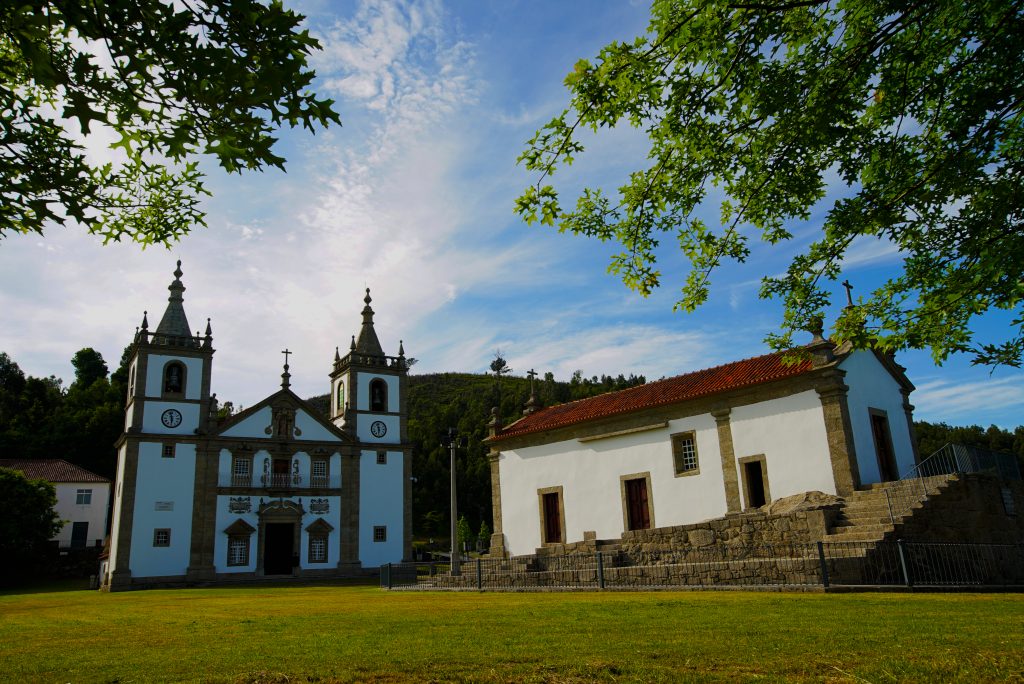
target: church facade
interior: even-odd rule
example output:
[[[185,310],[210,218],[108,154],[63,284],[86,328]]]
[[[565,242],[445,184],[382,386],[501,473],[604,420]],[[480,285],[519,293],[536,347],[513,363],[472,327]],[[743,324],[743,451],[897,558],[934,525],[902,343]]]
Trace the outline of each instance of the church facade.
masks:
[[[155,331],[150,331],[146,315],[133,341],[124,432],[117,444],[118,459],[109,554],[100,572],[106,590],[248,581],[276,578],[325,578],[355,576],[386,563],[411,558],[411,453],[406,436],[406,360],[401,343],[397,357],[385,355],[375,332],[368,289],[360,329],[343,358],[337,350],[330,371],[330,417],[325,417],[291,390],[287,359],[279,390],[239,414],[218,421],[216,395],[211,392],[214,349],[209,318],[205,334],[191,333],[185,312],[179,261],[166,309]]]
[[[777,499],[815,491],[843,497],[871,483],[897,479],[918,462],[909,396],[914,388],[892,357],[872,351],[852,351],[815,336],[803,361],[788,365],[780,354],[769,354],[536,411],[528,404],[523,418],[504,427],[494,418],[489,435],[494,531],[491,541],[491,555],[524,555],[541,548],[589,540],[617,540],[627,531],[692,524],[766,506]]]

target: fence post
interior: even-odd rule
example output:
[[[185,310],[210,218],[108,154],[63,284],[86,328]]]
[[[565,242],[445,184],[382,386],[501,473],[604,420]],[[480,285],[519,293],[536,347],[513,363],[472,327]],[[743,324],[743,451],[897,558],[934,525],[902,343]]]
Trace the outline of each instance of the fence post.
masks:
[[[830,585],[830,580],[822,541],[817,541],[817,547],[821,571],[823,587],[827,589]]]
[[[908,588],[913,588],[913,584],[908,565],[906,561],[904,544],[904,540],[900,539],[897,542],[898,555],[905,583]]]
[[[479,591],[482,591],[482,576],[481,559],[477,558],[476,561],[476,575],[477,587]]]
[[[386,577],[386,588],[391,589],[392,587],[391,566],[392,564],[390,562],[385,565],[384,570]]]
[[[885,496],[890,519],[890,522],[895,526],[895,521],[890,494],[888,488],[883,489]]]
[[[598,587],[603,590],[605,588],[605,584],[603,560],[603,554],[599,550],[596,554],[597,566]]]

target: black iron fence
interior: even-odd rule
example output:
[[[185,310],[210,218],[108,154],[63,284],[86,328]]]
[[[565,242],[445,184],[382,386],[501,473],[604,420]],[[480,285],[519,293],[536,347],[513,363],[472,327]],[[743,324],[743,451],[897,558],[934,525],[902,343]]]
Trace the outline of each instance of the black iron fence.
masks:
[[[380,572],[381,587],[392,589],[500,591],[602,590],[769,588],[797,590],[843,587],[941,588],[963,587],[1024,589],[1024,544],[947,543],[898,541],[894,542],[843,542],[750,546],[720,545],[625,555],[622,551],[558,556],[522,556],[505,559],[483,558],[462,562],[459,574],[452,574],[450,565],[437,563],[407,563],[383,565]]]

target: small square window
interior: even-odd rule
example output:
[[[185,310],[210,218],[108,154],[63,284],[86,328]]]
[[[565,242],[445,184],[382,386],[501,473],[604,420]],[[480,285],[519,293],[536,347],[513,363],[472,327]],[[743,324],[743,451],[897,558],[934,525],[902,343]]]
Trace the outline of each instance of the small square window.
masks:
[[[323,535],[311,535],[309,541],[309,548],[308,559],[310,563],[326,563],[328,554],[327,551],[327,537]]]
[[[386,526],[374,526],[373,531],[373,542],[387,542],[387,530]]]
[[[690,432],[671,435],[674,466],[675,475],[691,475],[699,473],[699,463],[695,437],[695,433]]]
[[[170,547],[171,530],[168,528],[159,528],[154,530],[153,541],[153,547]]]
[[[172,444],[164,444],[162,447],[162,458],[175,458],[175,446]]]
[[[81,505],[87,505],[91,504],[92,489],[78,489],[76,493],[76,504]]]
[[[377,452],[377,464],[383,465],[387,463],[387,452],[382,450]]]
[[[228,545],[228,566],[245,566],[249,564],[249,535],[230,535]]]

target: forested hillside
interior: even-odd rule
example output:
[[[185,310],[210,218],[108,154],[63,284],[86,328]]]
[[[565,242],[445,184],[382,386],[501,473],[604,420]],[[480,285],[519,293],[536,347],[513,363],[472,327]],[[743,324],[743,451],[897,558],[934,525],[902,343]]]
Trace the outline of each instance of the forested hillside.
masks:
[[[483,443],[492,406],[499,405],[505,425],[519,417],[531,391],[528,378],[502,376],[499,386],[492,374],[443,373],[408,376],[409,438],[413,448],[413,506],[414,534],[419,538],[447,538],[449,526],[449,450],[441,442],[450,426],[467,445],[457,449],[458,506],[475,535],[484,521],[491,527],[491,500],[489,468]],[[77,376],[68,386],[57,377],[37,378],[25,375],[14,360],[0,351],[0,458],[62,458],[113,479],[116,457],[113,445],[121,434],[127,379],[124,356],[118,369],[110,375],[103,357],[89,347],[76,353],[72,361]],[[1015,454],[1024,464],[1024,425],[1010,431],[996,427],[952,426],[942,423],[916,422],[915,426],[922,456],[929,455],[949,441]],[[644,377],[584,377],[578,371],[568,382],[556,381],[550,373],[536,380],[537,399],[542,407],[644,383]],[[327,394],[309,399],[320,411],[327,413]]]

